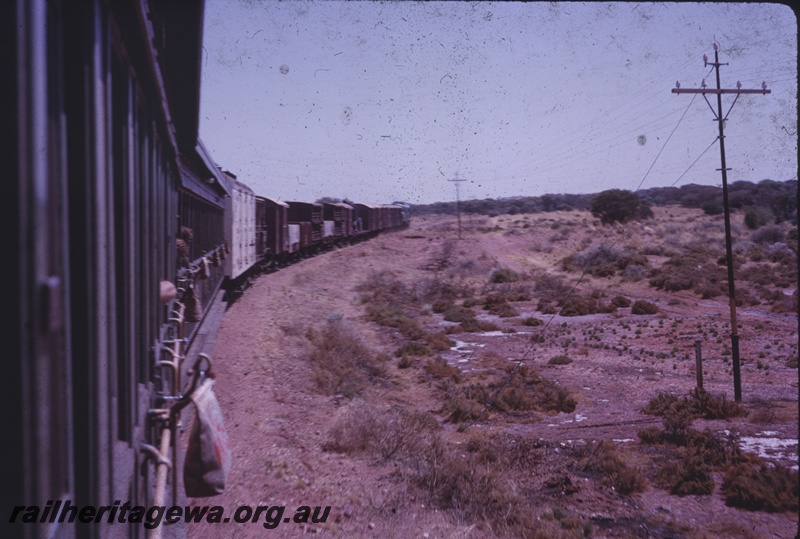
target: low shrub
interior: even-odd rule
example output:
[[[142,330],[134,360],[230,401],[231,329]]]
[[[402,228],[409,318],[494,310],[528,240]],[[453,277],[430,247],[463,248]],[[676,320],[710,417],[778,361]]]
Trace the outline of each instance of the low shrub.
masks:
[[[631,307],[631,313],[637,315],[649,315],[658,313],[659,310],[656,304],[643,300],[636,300]]]
[[[662,422],[664,429],[663,439],[677,445],[685,445],[687,440],[694,417],[688,409],[679,403],[670,407],[663,413]]]
[[[425,371],[433,376],[437,378],[449,378],[456,382],[460,382],[460,370],[458,367],[451,365],[442,357],[438,357],[433,360],[428,361],[425,366]]]
[[[642,410],[643,413],[651,415],[662,415],[671,407],[677,404],[681,400],[678,396],[668,393],[660,392],[657,396],[650,399]]]
[[[369,382],[385,377],[386,373],[385,361],[379,361],[376,356],[361,340],[351,327],[339,318],[330,321],[319,331],[309,330],[307,336],[312,346],[309,356],[315,382],[320,389],[329,394],[340,393],[348,397],[353,397],[359,394]]]
[[[459,325],[462,331],[471,333],[478,332],[496,331],[500,328],[495,324],[491,322],[479,320],[472,318],[467,320],[462,321]]]
[[[637,434],[642,443],[649,444],[656,444],[660,443],[664,441],[664,433],[660,428],[656,427],[647,427],[644,429],[640,430]]]
[[[755,231],[751,235],[751,240],[756,243],[763,245],[783,242],[786,238],[784,230],[780,225],[767,225]]]
[[[650,264],[645,256],[640,254],[630,254],[623,250],[601,244],[590,246],[579,252],[567,257],[561,261],[561,267],[566,271],[576,271],[583,272],[596,277],[609,277],[634,265],[646,267]]]
[[[431,310],[435,313],[444,313],[449,309],[453,307],[453,301],[451,300],[440,299],[435,301],[431,305]]]
[[[598,268],[605,266],[609,266],[627,255],[626,251],[602,244],[593,244],[579,252],[569,256],[562,260],[561,265],[564,270],[569,271],[586,271],[590,273]]]
[[[548,362],[548,364],[553,365],[566,365],[572,363],[572,359],[565,355],[558,355],[551,358]]]
[[[332,427],[328,434],[328,441],[323,445],[323,450],[349,454],[375,454],[385,460],[415,457],[421,451],[426,450],[441,428],[438,422],[430,414],[402,408],[379,410],[359,398],[338,411]]]
[[[457,344],[448,338],[443,330],[438,332],[427,334],[425,338],[427,344],[430,349],[434,351],[443,351],[448,350]]]
[[[395,357],[416,356],[430,356],[432,352],[426,345],[415,341],[411,341],[406,343],[395,351]]]
[[[531,327],[535,327],[543,325],[544,323],[541,319],[534,317],[526,317],[522,322],[523,325]]]
[[[691,418],[724,419],[746,415],[747,411],[742,405],[734,401],[729,401],[725,395],[714,395],[702,389],[696,388],[686,397],[680,398],[672,394],[660,393],[649,401],[642,410],[643,413],[653,415],[665,415],[668,411],[673,413],[684,411],[688,413]]]
[[[609,313],[614,311],[616,308],[602,301],[601,295],[594,293],[587,296],[581,295],[577,293],[573,294],[565,298],[560,301],[560,311],[558,311],[560,315],[569,317],[576,316],[582,316],[599,313]]]
[[[568,391],[554,382],[539,376],[535,370],[522,366],[516,372],[511,367],[504,378],[486,383],[476,383],[455,387],[450,387],[445,398],[449,414],[448,422],[458,422],[476,419],[484,408],[504,413],[521,411],[560,412],[574,412],[577,403]]]
[[[684,290],[692,290],[697,294],[709,298],[724,294],[727,289],[727,274],[724,267],[716,263],[722,254],[716,250],[711,250],[704,246],[692,245],[684,252],[672,256],[659,268],[651,273],[649,283],[652,287],[669,292],[674,292]]]
[[[672,471],[671,475],[677,478],[670,488],[671,494],[679,496],[694,495],[708,495],[712,493],[714,488],[714,481],[709,467],[702,459],[691,453],[687,453],[677,467]]]
[[[494,315],[505,318],[516,316],[519,314],[508,302],[505,296],[499,295],[490,295],[485,298],[483,309]]]
[[[724,419],[747,415],[747,411],[741,404],[734,401],[729,401],[725,395],[714,395],[702,389],[696,388],[691,394],[689,399],[692,413],[699,417],[707,419]]]
[[[621,295],[617,295],[612,299],[610,304],[614,307],[619,308],[626,308],[631,306],[631,301],[627,298]]]
[[[748,208],[745,212],[744,222],[747,227],[752,230],[755,230],[770,223],[774,222],[775,218],[772,212],[769,208],[762,206],[753,206]]]
[[[444,320],[452,322],[462,322],[475,319],[475,312],[467,307],[453,305],[444,312]]]
[[[417,322],[401,305],[385,303],[370,303],[367,308],[367,316],[374,322],[381,325],[398,329],[403,335],[410,339],[420,339],[424,337],[424,332]]]
[[[616,491],[623,495],[628,495],[643,491],[646,486],[645,478],[637,469],[628,465],[621,454],[614,446],[613,442],[606,440],[599,441],[589,441],[581,452],[583,464],[583,471],[598,475],[607,483],[614,487]]]
[[[798,512],[798,471],[789,469],[779,465],[769,465],[763,464],[757,468],[748,463],[741,463],[728,468],[723,481],[722,490],[726,505],[754,511],[780,512],[789,511]]]
[[[367,305],[366,310],[368,318],[377,324],[398,329],[407,339],[418,340],[424,338],[424,332],[414,317],[415,304],[417,300],[416,295],[390,271],[372,272],[366,280],[356,288],[362,295],[362,302]]]
[[[519,273],[509,268],[501,266],[492,270],[489,279],[491,283],[505,283],[516,282],[522,280],[523,276]]]

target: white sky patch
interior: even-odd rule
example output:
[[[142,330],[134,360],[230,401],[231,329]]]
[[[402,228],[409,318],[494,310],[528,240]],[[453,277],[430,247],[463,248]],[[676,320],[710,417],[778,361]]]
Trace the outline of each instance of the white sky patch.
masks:
[[[670,93],[678,79],[684,88],[698,87],[708,71],[702,54],[713,56],[712,41],[720,43],[722,87],[760,88],[764,80],[773,94],[741,96],[726,123],[726,150],[730,181],[790,180],[797,172],[797,30],[795,14],[786,5],[757,3],[624,3],[305,1],[211,0],[206,3],[202,71],[200,135],[217,163],[236,174],[258,194],[284,200],[314,200],[322,196],[347,197],[366,202],[426,203],[454,199],[453,176],[468,179],[461,186],[461,199],[556,193],[591,193],[612,187],[635,190],[688,106],[688,112],[642,187],[667,186],[675,182],[717,137],[713,115],[702,98]],[[719,184],[719,150],[715,147],[701,157],[680,183]]]

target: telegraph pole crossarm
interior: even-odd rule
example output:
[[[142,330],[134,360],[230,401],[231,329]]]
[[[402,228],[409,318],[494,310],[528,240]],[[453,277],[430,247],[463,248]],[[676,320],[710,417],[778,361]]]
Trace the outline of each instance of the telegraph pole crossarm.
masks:
[[[706,94],[717,95],[717,111],[715,112],[709,103],[718,125],[720,146],[721,168],[722,181],[726,251],[728,284],[731,324],[731,349],[733,366],[734,392],[735,401],[741,402],[741,379],[738,326],[737,322],[732,248],[730,214],[727,178],[727,171],[731,169],[726,167],[724,139],[724,125],[728,115],[741,94],[760,94],[765,95],[771,93],[764,81],[760,89],[742,89],[739,81],[736,89],[721,89],[719,69],[721,65],[729,65],[719,63],[719,46],[714,42],[714,63],[708,61],[708,56],[704,55],[705,66],[712,65],[716,72],[716,88],[707,88],[704,79],[700,88],[681,88],[679,80],[671,92],[675,94],[703,94],[704,98]],[[736,98],[725,116],[722,113],[722,94],[735,94]]]
[[[676,94],[738,94],[771,94],[771,89],[713,89],[709,88],[703,89],[704,88],[697,89],[685,88],[673,88],[671,91]]]

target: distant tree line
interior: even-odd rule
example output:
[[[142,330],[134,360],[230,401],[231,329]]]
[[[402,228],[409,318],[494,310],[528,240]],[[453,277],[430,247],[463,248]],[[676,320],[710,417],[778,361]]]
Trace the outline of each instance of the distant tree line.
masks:
[[[722,187],[689,184],[679,187],[651,188],[636,192],[614,189],[587,195],[549,194],[540,196],[475,199],[460,202],[463,213],[493,216],[571,210],[589,210],[605,223],[616,222],[645,218],[651,215],[650,207],[673,205],[701,209],[709,215],[721,214],[723,210]],[[797,224],[797,180],[782,181],[764,180],[757,183],[742,181],[735,182],[729,185],[729,204],[733,211],[744,211],[747,226],[754,229],[767,224],[787,221]],[[436,214],[456,215],[456,202],[438,202],[432,204],[412,206],[412,215]]]

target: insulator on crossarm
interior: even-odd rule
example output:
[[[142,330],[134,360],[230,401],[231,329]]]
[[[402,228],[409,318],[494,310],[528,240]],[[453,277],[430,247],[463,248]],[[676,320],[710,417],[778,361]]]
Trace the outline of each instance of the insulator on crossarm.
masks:
[[[703,79],[701,85],[702,88],[706,88],[707,86],[706,81],[707,80]]]
[[[703,56],[704,64],[707,65],[708,63],[708,58],[707,54],[704,54]]]
[[[762,90],[766,90],[767,88],[766,82],[764,80],[762,83]]]
[[[676,88],[679,89],[680,87],[680,82],[678,81],[676,81]]]
[[[737,81],[736,85],[737,87],[737,89],[741,89],[742,84],[741,83],[740,81]]]
[[[714,51],[717,52],[719,51],[719,47],[717,43],[715,41],[713,44]]]

